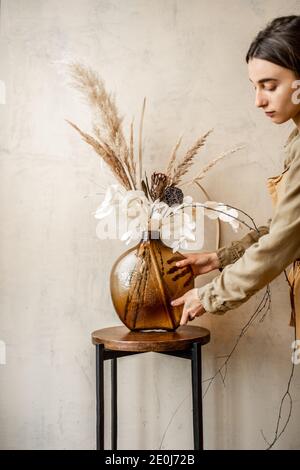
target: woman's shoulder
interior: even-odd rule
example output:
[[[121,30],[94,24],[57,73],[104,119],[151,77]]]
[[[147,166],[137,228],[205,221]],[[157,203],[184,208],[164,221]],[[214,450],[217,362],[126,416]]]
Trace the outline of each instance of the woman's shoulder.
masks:
[[[295,127],[289,135],[287,140],[285,144],[285,147],[288,147],[297,136],[299,136],[299,131],[298,127]]]
[[[296,158],[297,160],[300,159],[300,133],[298,128],[296,127],[291,133],[288,138],[286,143],[285,146],[286,157],[284,163],[285,168],[289,167],[292,162]]]

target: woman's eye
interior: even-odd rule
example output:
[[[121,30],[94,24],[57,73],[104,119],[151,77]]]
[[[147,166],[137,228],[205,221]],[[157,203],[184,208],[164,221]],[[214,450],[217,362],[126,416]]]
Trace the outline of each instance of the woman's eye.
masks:
[[[264,89],[267,91],[272,91],[276,90],[277,86],[277,85],[273,83],[274,84],[269,83],[271,84],[265,84]]]
[[[268,87],[263,87],[263,90],[267,91],[271,91],[271,92],[276,90],[277,87],[275,86],[276,87],[266,88]],[[257,87],[253,87],[254,89],[255,92],[257,89]]]

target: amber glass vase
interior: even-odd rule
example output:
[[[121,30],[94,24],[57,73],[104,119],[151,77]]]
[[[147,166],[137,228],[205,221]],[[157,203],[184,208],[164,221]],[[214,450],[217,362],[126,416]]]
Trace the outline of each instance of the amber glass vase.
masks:
[[[175,266],[176,262],[185,258],[179,253],[173,253],[171,249],[162,242],[159,231],[143,232],[141,241],[134,247],[128,250],[117,259],[111,271],[110,284],[112,300],[116,311],[122,322],[131,330],[175,330],[179,325],[183,308],[182,306],[172,307],[171,301],[181,296],[187,291],[194,287],[194,278],[192,270],[189,266],[179,269]]]

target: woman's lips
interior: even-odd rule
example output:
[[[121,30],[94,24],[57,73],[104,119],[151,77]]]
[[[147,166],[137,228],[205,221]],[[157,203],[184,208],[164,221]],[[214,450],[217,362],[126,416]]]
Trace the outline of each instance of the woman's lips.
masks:
[[[266,115],[270,117],[272,117],[275,113],[275,111],[271,111],[273,112],[265,112]]]

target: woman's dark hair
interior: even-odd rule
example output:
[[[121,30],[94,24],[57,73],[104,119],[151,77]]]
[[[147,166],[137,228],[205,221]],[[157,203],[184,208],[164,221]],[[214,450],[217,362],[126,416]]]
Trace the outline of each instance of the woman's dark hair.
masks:
[[[297,77],[300,77],[300,16],[293,15],[291,16],[278,17],[271,21],[264,29],[259,32],[251,44],[246,56],[246,60],[247,64],[252,58],[257,58],[265,60],[294,71]]]

